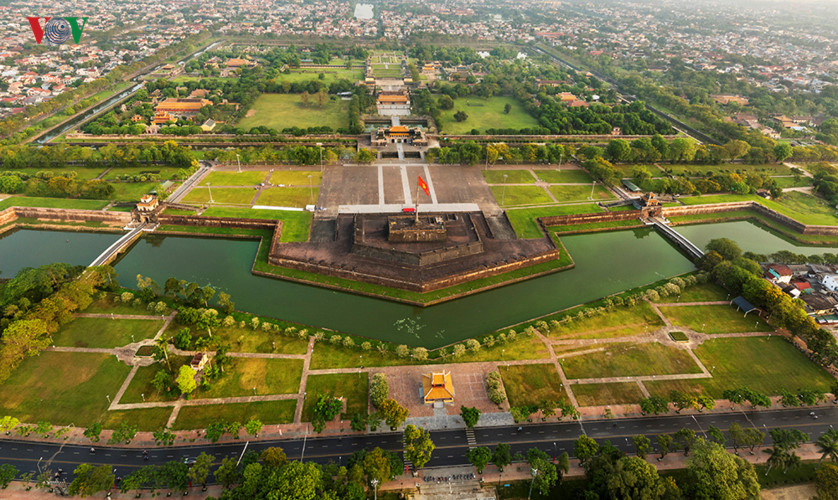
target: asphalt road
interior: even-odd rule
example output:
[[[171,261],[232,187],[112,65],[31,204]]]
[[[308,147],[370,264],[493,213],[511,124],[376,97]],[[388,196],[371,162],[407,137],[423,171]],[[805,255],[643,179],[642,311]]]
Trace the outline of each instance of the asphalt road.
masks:
[[[817,419],[809,415],[811,408],[743,412],[739,411],[691,415],[655,416],[637,418],[525,424],[517,426],[475,428],[476,445],[492,447],[499,443],[510,443],[513,452],[524,452],[534,446],[553,456],[566,451],[573,456],[573,443],[583,432],[601,443],[607,439],[620,449],[632,453],[631,437],[640,433],[652,439],[654,451],[656,447],[653,435],[673,433],[683,428],[691,428],[700,436],[712,425],[726,431],[732,423],[738,423],[743,427],[757,427],[766,433],[766,444],[770,443],[769,430],[779,427],[795,428],[808,433],[813,440],[838,422],[838,405],[814,409]],[[189,445],[148,449],[148,461],[143,460],[142,449],[95,446],[95,453],[91,453],[89,446],[44,443],[12,439],[0,439],[0,462],[15,465],[21,473],[34,472],[48,467],[54,472],[61,468],[66,478],[79,463],[88,463],[96,465],[109,464],[115,468],[117,476],[123,477],[140,466],[194,457],[203,451],[211,454],[219,461],[224,457],[239,457],[246,451],[259,451],[272,446],[280,446],[290,459],[300,459],[324,464],[330,462],[344,463],[350,454],[361,449],[378,447],[395,452],[402,451],[401,433],[379,433],[374,435],[311,438],[237,443]],[[436,446],[432,459],[425,467],[441,467],[467,464],[466,455],[468,445],[465,429],[431,431],[431,437]]]

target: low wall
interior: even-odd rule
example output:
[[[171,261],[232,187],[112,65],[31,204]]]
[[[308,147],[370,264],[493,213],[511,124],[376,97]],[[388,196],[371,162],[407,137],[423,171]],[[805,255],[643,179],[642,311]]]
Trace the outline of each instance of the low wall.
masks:
[[[91,210],[31,207],[11,207],[6,210],[14,210],[16,217],[23,218],[34,218],[44,220],[74,222],[87,222],[91,221],[114,224],[128,224],[131,220],[131,214],[127,212]]]
[[[550,216],[538,218],[539,223],[544,227],[582,224],[640,219],[641,214],[641,210],[630,210],[628,211],[603,212],[584,214],[577,214],[558,216]]]
[[[277,227],[277,221],[272,220],[241,218],[214,217],[196,216],[169,215],[165,214],[158,215],[158,223],[168,225],[178,225],[204,227],[227,227],[249,229],[259,229],[272,230]]]

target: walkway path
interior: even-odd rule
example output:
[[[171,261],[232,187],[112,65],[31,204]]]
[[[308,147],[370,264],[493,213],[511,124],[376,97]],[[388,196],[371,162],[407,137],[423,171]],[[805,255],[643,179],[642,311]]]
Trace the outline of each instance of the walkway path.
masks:
[[[306,387],[310,364],[315,342],[315,337],[310,337],[304,361],[300,386],[298,393],[296,396],[297,402],[293,423],[297,424],[301,423],[303,406],[306,393]]]
[[[537,336],[547,348],[550,354],[550,359],[556,369],[561,381],[563,387],[564,387],[570,402],[573,406],[578,408],[579,406],[578,402],[570,386],[570,384],[566,376],[557,356],[549,339],[536,329],[535,331]]]

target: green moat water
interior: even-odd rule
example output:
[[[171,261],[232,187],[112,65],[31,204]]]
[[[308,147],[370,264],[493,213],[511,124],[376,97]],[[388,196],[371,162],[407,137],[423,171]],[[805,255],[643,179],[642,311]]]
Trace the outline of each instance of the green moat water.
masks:
[[[170,276],[213,286],[230,294],[240,310],[415,346],[437,347],[494,330],[613,293],[693,270],[691,262],[652,228],[592,234],[567,236],[561,239],[576,262],[576,268],[424,308],[253,275],[249,272],[259,244],[255,241],[212,238],[148,235],[142,239],[115,265],[121,284],[135,288],[137,274],[151,277],[161,284]],[[115,239],[117,235],[53,231],[20,230],[0,237],[0,277],[11,277],[22,267],[60,261],[86,265]],[[756,225],[746,222],[678,226],[678,230],[701,247],[714,237],[727,236],[740,243],[744,249],[764,253],[785,249],[801,253],[823,253],[827,247],[796,247]],[[423,326],[416,336],[396,331],[394,321],[411,317]]]

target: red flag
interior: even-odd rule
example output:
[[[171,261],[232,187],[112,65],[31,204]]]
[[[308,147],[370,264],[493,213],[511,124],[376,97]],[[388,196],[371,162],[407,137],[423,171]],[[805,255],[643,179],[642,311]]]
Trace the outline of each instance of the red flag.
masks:
[[[421,176],[418,176],[418,180],[419,186],[423,189],[427,196],[430,196],[428,184],[423,180]]]

